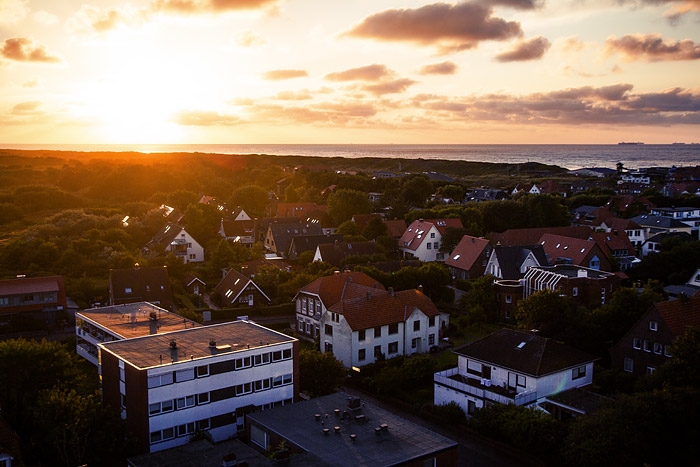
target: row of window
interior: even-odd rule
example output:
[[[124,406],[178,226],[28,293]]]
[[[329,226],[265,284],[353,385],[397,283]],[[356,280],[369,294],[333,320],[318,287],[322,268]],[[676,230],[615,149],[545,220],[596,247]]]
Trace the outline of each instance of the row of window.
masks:
[[[292,374],[286,374],[231,386],[211,391],[155,403],[149,404],[149,416],[154,416],[179,410],[184,410],[189,408],[245,395],[255,392],[260,392],[279,387],[292,384],[293,380]]]
[[[249,368],[253,366],[260,366],[284,360],[288,360],[292,358],[292,349],[284,349],[275,351],[214,363],[193,368],[175,371],[148,377],[148,389],[153,388],[209,376]]]
[[[316,299],[316,300],[310,297],[304,297],[302,296],[300,300],[297,301],[297,311],[303,311],[305,314],[307,311],[307,302],[308,304],[308,310],[309,314],[317,313],[321,313],[322,309],[320,300]]]
[[[439,242],[433,242],[431,245],[431,242],[428,242],[427,245],[427,249],[432,249],[438,250],[439,248]],[[432,244],[432,248],[431,247]]]
[[[639,350],[650,353],[653,351],[654,354],[661,355],[662,353],[667,357],[671,357],[670,345],[665,345],[660,343],[654,342],[648,340],[635,337],[633,340],[633,348]]]

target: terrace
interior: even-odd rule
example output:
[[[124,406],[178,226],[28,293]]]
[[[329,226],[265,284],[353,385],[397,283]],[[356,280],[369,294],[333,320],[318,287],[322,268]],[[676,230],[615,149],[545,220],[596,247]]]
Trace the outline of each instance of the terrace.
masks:
[[[491,380],[473,378],[466,375],[460,374],[458,368],[454,368],[439,372],[434,374],[434,382],[451,388],[460,392],[474,396],[478,398],[504,404],[527,405],[537,399],[537,390],[532,390],[525,391],[518,393],[515,389],[494,385],[492,385]]]

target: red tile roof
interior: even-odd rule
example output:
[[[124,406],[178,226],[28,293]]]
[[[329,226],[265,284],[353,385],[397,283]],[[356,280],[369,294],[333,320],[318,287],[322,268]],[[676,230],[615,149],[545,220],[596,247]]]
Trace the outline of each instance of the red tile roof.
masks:
[[[404,322],[417,308],[428,317],[439,316],[440,312],[428,297],[416,289],[397,292],[392,295],[387,292],[373,293],[369,295],[364,294],[356,298],[345,299],[332,306],[329,310],[343,315],[353,331],[372,328],[378,326]]]
[[[608,217],[604,222],[608,227],[614,230],[626,230],[641,229],[641,226],[635,222],[629,219],[624,219],[616,217]]]
[[[543,234],[538,243],[542,245],[550,263],[554,264],[558,258],[569,258],[574,265],[585,266],[589,265],[584,263],[586,258],[592,249],[596,248],[596,244],[592,241],[550,234]]]
[[[458,268],[463,270],[468,271],[474,266],[475,261],[477,261],[485,249],[489,247],[489,241],[485,239],[464,235],[458,244],[451,253],[449,257],[445,261],[446,265]]]
[[[661,315],[663,319],[673,336],[676,337],[683,334],[689,326],[700,327],[700,293],[697,293],[687,299],[680,299],[664,302],[657,303],[654,305]]]
[[[603,251],[611,255],[616,251],[627,250],[627,255],[635,255],[636,252],[632,243],[624,230],[616,230],[609,232],[595,232],[591,234],[591,238],[599,247]]]
[[[300,289],[300,292],[304,292],[312,294],[318,295],[323,302],[326,308],[329,308],[341,300],[344,291],[346,287],[346,283],[350,283],[362,286],[384,290],[384,286],[376,280],[364,273],[360,272],[339,272],[333,275],[321,277]]]
[[[254,234],[255,220],[221,220],[221,226],[223,229],[225,235],[224,236],[228,238],[233,237],[252,237]]]
[[[54,292],[58,292],[63,289],[63,280],[62,276],[49,276],[51,277],[21,278],[5,280],[0,280],[0,296],[26,294],[31,293]]]
[[[327,205],[318,205],[312,202],[298,202],[296,203],[278,203],[277,208],[277,217],[286,217],[290,216],[297,217],[306,217],[310,214],[315,211],[327,212]]]
[[[588,226],[565,226],[563,227],[550,227],[517,229],[510,229],[500,233],[493,232],[490,234],[492,243],[496,244],[500,243],[503,246],[522,246],[533,245],[539,242],[542,235],[547,233],[552,234],[575,238],[588,239],[592,231]]]
[[[381,214],[356,214],[352,216],[352,219],[361,231],[363,231],[371,219],[376,218],[382,221]]]
[[[384,220],[384,222],[387,226],[388,231],[388,235],[393,237],[400,238],[406,230],[407,228],[406,222],[402,219],[395,219],[391,220]]]

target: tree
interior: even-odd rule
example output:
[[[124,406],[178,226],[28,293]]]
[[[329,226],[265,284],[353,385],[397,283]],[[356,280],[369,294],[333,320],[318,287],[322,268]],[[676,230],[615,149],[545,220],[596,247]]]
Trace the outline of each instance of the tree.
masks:
[[[345,236],[356,236],[360,234],[359,228],[356,223],[351,220],[346,220],[339,225],[336,232]]]
[[[515,316],[519,329],[527,330],[540,327],[545,324],[548,324],[566,317],[569,313],[570,307],[570,303],[567,298],[560,295],[556,292],[545,289],[534,293],[528,297],[518,302]]]
[[[327,202],[328,212],[333,222],[338,225],[345,221],[349,220],[355,214],[367,214],[371,213],[373,209],[373,205],[368,199],[366,193],[359,191],[347,189],[336,189],[329,197]]]
[[[256,185],[248,185],[235,189],[229,201],[232,207],[235,206],[240,206],[252,217],[260,217],[264,215],[268,202],[268,194],[266,190]]]
[[[433,186],[427,177],[420,175],[421,176],[407,177],[407,179],[403,185],[401,193],[404,200],[416,206],[423,206],[426,200],[433,192]]]
[[[289,203],[290,202],[297,202],[301,199],[296,189],[291,185],[290,185],[286,188],[285,193],[285,201]]]
[[[440,194],[444,197],[453,199],[457,202],[461,202],[464,197],[465,191],[463,187],[458,185],[444,185],[439,190]]]
[[[463,228],[453,227],[447,227],[445,234],[442,238],[442,243],[440,247],[440,252],[450,254],[461,240],[465,234],[467,236],[467,230]]]
[[[333,392],[344,383],[346,376],[346,371],[341,362],[337,360],[331,352],[323,353],[317,350],[301,350],[299,355],[300,361],[300,372],[301,390],[313,397],[329,394]]]
[[[671,351],[672,357],[654,373],[654,379],[663,383],[674,386],[691,386],[696,388],[700,387],[700,327],[689,327],[684,334],[674,339]]]
[[[362,233],[363,236],[368,239],[375,240],[379,237],[387,234],[388,230],[387,225],[380,219],[375,217],[370,219]]]
[[[467,282],[467,290],[460,300],[460,307],[466,310],[469,316],[473,321],[480,322],[495,322],[498,318],[498,299],[494,283],[495,278],[490,275],[486,275]]]

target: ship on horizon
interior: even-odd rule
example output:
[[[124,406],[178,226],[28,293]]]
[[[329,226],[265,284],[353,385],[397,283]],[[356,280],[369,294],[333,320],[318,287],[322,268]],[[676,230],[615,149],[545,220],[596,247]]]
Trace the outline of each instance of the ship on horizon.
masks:
[[[618,145],[643,145],[646,143],[642,142],[619,142]]]

